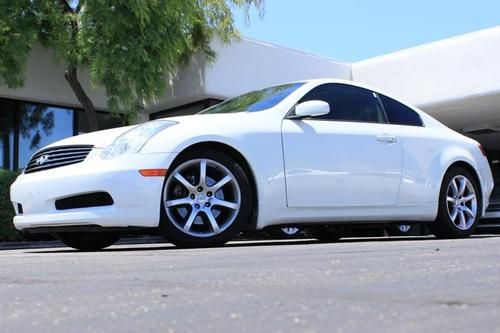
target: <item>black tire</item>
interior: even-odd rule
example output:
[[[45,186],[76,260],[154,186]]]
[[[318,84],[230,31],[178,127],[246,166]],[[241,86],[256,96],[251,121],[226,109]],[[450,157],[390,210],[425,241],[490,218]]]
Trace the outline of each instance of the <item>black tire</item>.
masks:
[[[266,230],[271,237],[278,239],[295,239],[301,236],[302,232],[303,229],[299,227],[289,226],[287,227],[272,227]],[[293,233],[291,229],[295,229],[293,231]],[[288,230],[283,230],[285,229],[290,229]]]
[[[222,245],[234,238],[248,223],[251,217],[253,205],[252,194],[252,188],[248,176],[240,165],[233,159],[227,155],[218,151],[209,149],[201,151],[193,151],[181,156],[173,163],[169,169],[169,175],[166,177],[162,193],[161,218],[159,230],[161,235],[174,244],[179,247],[189,248],[198,247],[210,247]],[[180,229],[168,216],[167,209],[162,201],[169,195],[166,192],[170,177],[174,177],[177,168],[191,161],[199,159],[204,159],[218,163],[231,172],[239,188],[240,196],[240,200],[239,209],[236,214],[233,221],[221,232],[212,236],[202,237],[189,234]],[[201,214],[202,218],[206,218],[207,214]],[[213,193],[213,199],[217,196]],[[195,187],[199,185],[191,184]]]
[[[333,242],[337,241],[345,235],[345,230],[341,227],[332,226],[328,225],[313,227],[307,229],[307,235],[311,237],[316,239],[321,242]]]
[[[432,233],[438,238],[465,238],[470,236],[476,229],[482,210],[482,201],[481,192],[476,180],[468,170],[456,167],[449,170],[444,176],[440,191],[439,200],[439,207],[436,220],[428,225]],[[476,203],[476,211],[475,218],[470,217],[470,225],[466,229],[462,229],[454,222],[450,216],[449,210],[450,210],[447,198],[449,194],[448,191],[452,180],[456,177],[465,177],[470,183],[475,191]]]
[[[101,250],[112,245],[118,241],[120,237],[118,234],[105,232],[106,233],[88,232],[72,232],[70,233],[58,233],[57,236],[62,242],[68,246],[81,251],[96,251]]]

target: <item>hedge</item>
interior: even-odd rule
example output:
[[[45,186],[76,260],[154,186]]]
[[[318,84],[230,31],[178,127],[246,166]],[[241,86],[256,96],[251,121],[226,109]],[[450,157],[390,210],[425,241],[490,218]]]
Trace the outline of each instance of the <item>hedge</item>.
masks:
[[[23,239],[23,235],[15,229],[12,222],[15,214],[12,204],[10,200],[10,186],[15,180],[19,173],[0,169],[0,242],[5,241],[17,241]]]

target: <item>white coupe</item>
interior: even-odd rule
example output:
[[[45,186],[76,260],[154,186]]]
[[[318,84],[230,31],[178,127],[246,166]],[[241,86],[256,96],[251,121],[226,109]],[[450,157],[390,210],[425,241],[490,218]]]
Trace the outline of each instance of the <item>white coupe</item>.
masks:
[[[83,250],[101,249],[116,242],[121,232],[139,229],[156,229],[171,242],[181,247],[203,247],[224,244],[242,230],[258,230],[272,226],[301,226],[310,228],[317,239],[336,240],[342,227],[350,223],[427,222],[436,237],[454,238],[470,236],[486,209],[493,186],[492,175],[483,150],[477,142],[453,131],[418,109],[371,88],[348,81],[323,79],[289,83],[251,92],[224,102],[194,115],[155,120],[143,124],[76,136],[52,144],[34,154],[23,172],[11,187],[11,198],[16,211],[15,228],[31,232],[48,232],[57,234],[66,245]]]

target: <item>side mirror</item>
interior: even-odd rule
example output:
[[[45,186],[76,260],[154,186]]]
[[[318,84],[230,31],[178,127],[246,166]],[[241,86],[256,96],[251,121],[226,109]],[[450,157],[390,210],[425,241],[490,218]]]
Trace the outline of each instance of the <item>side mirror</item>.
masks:
[[[315,100],[311,101],[307,101],[296,105],[295,110],[295,117],[291,117],[293,118],[314,117],[325,115],[330,112],[330,107],[328,103],[323,101]]]

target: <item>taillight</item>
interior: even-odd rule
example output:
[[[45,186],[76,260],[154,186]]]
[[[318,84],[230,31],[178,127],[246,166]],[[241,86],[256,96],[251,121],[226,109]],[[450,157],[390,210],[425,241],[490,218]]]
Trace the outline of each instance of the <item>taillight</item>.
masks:
[[[478,144],[479,149],[481,152],[483,156],[487,157],[486,153],[484,149],[481,144]]]

